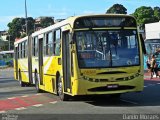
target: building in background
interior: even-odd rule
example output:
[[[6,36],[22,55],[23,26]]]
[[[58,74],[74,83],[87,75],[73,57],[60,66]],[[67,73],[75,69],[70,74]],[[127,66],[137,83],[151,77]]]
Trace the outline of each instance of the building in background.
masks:
[[[146,39],[155,39],[160,38],[160,21],[158,22],[153,23],[145,24],[145,29]]]
[[[34,31],[37,31],[44,28],[44,27],[48,27],[50,25],[54,24],[54,17],[48,16],[41,16],[37,18],[35,18],[34,29]],[[43,26],[44,22],[46,22],[46,25],[48,21],[49,25]]]
[[[8,32],[6,31],[0,31],[0,51],[7,49],[8,48],[6,48],[8,44],[7,35],[8,37]]]
[[[55,24],[64,20],[66,19],[57,19],[53,22],[55,22]]]

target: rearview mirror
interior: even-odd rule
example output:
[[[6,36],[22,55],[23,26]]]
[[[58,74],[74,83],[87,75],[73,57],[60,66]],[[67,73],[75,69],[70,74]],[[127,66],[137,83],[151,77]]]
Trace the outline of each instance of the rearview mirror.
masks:
[[[144,40],[142,34],[139,34],[141,43],[142,47],[141,45],[143,53],[146,54],[147,53],[146,50]]]

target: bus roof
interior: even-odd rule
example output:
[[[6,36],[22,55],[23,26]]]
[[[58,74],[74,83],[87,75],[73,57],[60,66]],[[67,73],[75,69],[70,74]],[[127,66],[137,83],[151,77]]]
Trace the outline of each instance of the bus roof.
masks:
[[[88,17],[117,17],[115,16],[120,17],[129,17],[135,19],[133,16],[124,14],[89,14],[91,15],[86,15],[72,16],[64,20],[62,20],[62,21],[47,27],[33,33],[32,34],[31,36],[34,37],[38,35],[40,35],[44,33],[52,30],[59,27],[69,24],[71,27],[72,28],[73,28],[75,20],[79,18]],[[17,44],[20,42],[24,41],[28,39],[28,37],[25,37],[16,41],[15,42],[14,44],[16,45]]]

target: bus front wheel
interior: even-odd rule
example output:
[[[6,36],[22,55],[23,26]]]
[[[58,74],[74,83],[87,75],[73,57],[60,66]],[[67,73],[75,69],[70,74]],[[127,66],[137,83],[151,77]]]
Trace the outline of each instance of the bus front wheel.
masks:
[[[62,78],[60,76],[58,79],[58,84],[57,91],[59,98],[63,101],[68,101],[69,100],[69,96],[63,92],[63,85]]]

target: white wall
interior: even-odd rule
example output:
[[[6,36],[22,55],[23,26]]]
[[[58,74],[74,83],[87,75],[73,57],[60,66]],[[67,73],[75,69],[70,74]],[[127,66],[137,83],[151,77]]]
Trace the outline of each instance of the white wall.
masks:
[[[160,22],[156,22],[156,23],[145,24],[145,27],[146,39],[149,39],[160,38]]]

